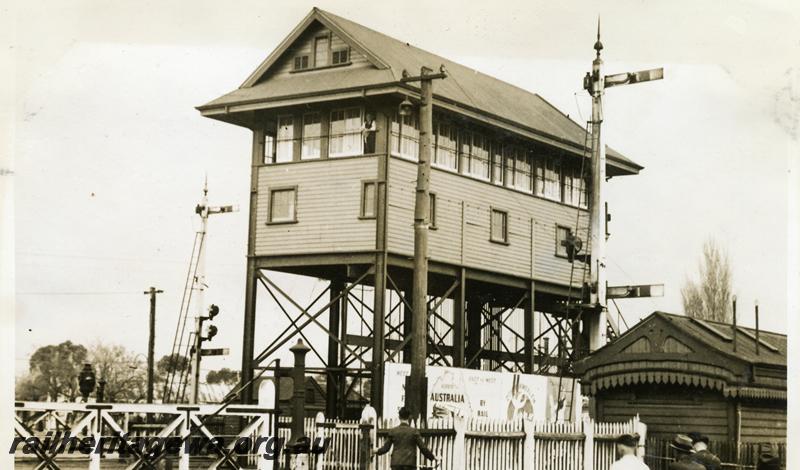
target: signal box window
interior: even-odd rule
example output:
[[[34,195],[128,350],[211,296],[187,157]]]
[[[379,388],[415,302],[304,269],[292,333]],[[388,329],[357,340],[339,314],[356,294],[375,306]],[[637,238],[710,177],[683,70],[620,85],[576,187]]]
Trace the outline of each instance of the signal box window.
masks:
[[[556,226],[556,256],[566,258],[568,257],[567,249],[563,243],[572,233],[571,228],[563,226]]]
[[[303,116],[303,127],[302,144],[301,159],[316,159],[320,157],[321,118],[319,113],[308,113]]]
[[[337,157],[359,155],[363,153],[362,123],[361,114],[361,108],[349,108],[331,111],[330,124],[329,155],[332,157]]]
[[[264,149],[263,158],[263,164],[269,164],[274,163],[275,159],[275,137],[270,134],[265,134],[264,138],[264,142],[263,151]]]
[[[493,242],[508,244],[508,214],[505,210],[491,209],[490,232],[490,240]]]
[[[290,188],[270,189],[269,214],[269,223],[292,223],[297,221],[296,216],[296,208],[297,190],[295,186]]]
[[[286,116],[280,116],[278,120],[277,141],[275,157],[275,162],[278,163],[293,161],[294,137],[294,123],[293,116],[288,115]]]
[[[362,185],[361,210],[360,217],[366,219],[375,218],[377,210],[376,199],[377,201],[376,192],[377,185],[375,181],[364,181]]]

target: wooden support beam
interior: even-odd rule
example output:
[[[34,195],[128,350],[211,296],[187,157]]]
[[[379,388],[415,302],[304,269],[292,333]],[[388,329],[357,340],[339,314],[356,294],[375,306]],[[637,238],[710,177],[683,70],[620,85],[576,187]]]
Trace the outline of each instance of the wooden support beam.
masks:
[[[466,324],[465,367],[480,369],[480,359],[478,355],[481,348],[481,334],[482,312],[483,302],[475,296],[468,296],[466,303]]]
[[[453,367],[465,367],[465,337],[466,319],[465,315],[466,311],[466,270],[462,268],[459,275],[459,284],[455,295],[454,302],[453,337]]]

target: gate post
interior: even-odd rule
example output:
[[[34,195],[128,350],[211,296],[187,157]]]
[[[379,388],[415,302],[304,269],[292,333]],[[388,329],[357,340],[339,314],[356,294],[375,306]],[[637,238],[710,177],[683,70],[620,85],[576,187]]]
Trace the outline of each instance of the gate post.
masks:
[[[534,421],[527,419],[522,420],[524,434],[525,434],[523,445],[523,470],[534,470],[534,466],[536,461],[535,456],[534,427]]]
[[[639,439],[637,451],[637,455],[641,461],[643,460],[646,453],[647,424],[641,422],[638,414],[633,418],[634,424],[634,432],[639,435]]]
[[[583,461],[583,470],[593,470],[594,466],[594,423],[592,419],[586,415],[584,415],[582,423],[584,438]]]
[[[372,453],[376,446],[377,440],[377,413],[373,407],[368,404],[362,411],[359,427],[361,435],[359,441],[358,451],[359,459],[359,470],[369,470],[376,467],[373,463],[373,457]]]
[[[462,469],[466,468],[466,457],[465,434],[467,426],[467,418],[463,416],[456,414],[453,421],[454,427],[456,433],[454,441],[452,459],[452,469]]]

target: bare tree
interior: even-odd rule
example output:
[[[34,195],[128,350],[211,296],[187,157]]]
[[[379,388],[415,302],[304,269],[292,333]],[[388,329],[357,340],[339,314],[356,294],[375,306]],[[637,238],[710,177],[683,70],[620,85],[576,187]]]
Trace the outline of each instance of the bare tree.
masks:
[[[681,290],[684,312],[688,316],[697,318],[730,323],[732,319],[731,299],[732,293],[732,274],[727,253],[718,244],[714,239],[707,239],[703,247],[702,257],[699,263],[698,281],[688,278]]]

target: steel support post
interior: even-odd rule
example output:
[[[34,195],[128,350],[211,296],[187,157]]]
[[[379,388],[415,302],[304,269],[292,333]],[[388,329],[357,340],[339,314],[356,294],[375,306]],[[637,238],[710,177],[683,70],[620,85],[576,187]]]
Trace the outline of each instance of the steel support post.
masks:
[[[535,365],[535,354],[534,339],[535,335],[534,328],[535,323],[534,319],[535,311],[535,282],[531,279],[528,294],[528,302],[525,303],[524,312],[523,340],[524,344],[524,352],[523,369],[525,373],[534,373]]]
[[[459,272],[458,285],[454,297],[453,324],[453,367],[465,367],[465,339],[466,319],[465,315],[466,309],[466,270],[462,267]]]
[[[326,385],[326,409],[325,413],[327,418],[336,418],[338,414],[338,406],[339,388],[341,387],[340,378],[338,372],[332,371],[328,373]],[[340,326],[341,320],[340,315],[342,302],[339,300],[329,306],[329,329],[332,335],[341,339],[345,336],[340,333]],[[328,368],[337,368],[339,365],[339,343],[329,336],[328,343],[327,364]],[[343,282],[337,279],[331,281],[329,294],[331,301],[340,297],[343,287]]]

